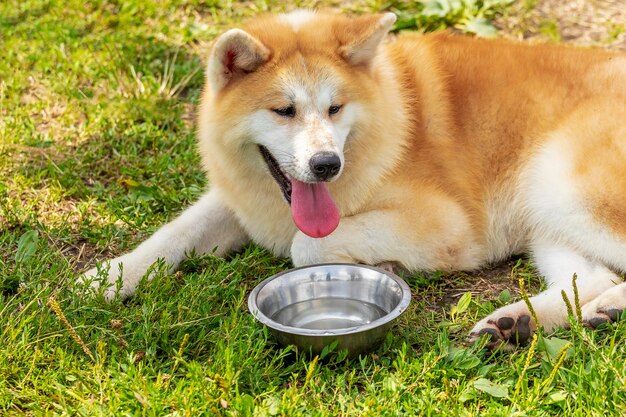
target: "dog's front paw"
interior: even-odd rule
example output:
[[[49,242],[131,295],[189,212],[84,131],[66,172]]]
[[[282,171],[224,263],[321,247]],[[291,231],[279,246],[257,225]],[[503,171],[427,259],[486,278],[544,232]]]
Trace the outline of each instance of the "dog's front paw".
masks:
[[[122,298],[126,298],[134,293],[138,284],[147,271],[150,264],[145,265],[145,262],[139,262],[132,258],[131,254],[127,254],[117,258],[103,262],[98,266],[87,271],[77,279],[77,288],[83,292],[96,293],[101,290],[106,300],[111,301],[118,293]]]
[[[100,287],[104,285],[103,295],[107,301],[111,301],[115,295],[115,283],[120,275],[115,272],[117,268],[111,270],[110,264],[108,262],[101,265],[103,266],[92,268],[84,273],[77,279],[76,286],[77,293],[86,294],[93,294],[97,293]]]
[[[605,291],[594,299],[582,307],[582,315],[583,323],[589,327],[596,328],[602,324],[616,322],[621,318],[623,312],[626,308],[626,283],[622,283]]]
[[[535,330],[536,326],[524,302],[519,302],[500,308],[484,319],[477,323],[469,335],[468,340],[471,343],[475,342],[483,337],[483,335],[488,335],[489,339],[487,347],[491,349],[496,349],[501,347],[507,350],[513,350],[516,346],[526,344]]]

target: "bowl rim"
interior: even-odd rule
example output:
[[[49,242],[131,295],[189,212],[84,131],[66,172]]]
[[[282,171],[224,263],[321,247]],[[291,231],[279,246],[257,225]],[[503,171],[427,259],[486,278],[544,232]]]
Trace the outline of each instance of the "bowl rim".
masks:
[[[360,333],[365,331],[383,326],[400,316],[409,306],[411,299],[411,293],[410,288],[404,280],[395,274],[381,268],[363,264],[345,263],[322,263],[288,269],[279,273],[273,275],[265,279],[254,288],[248,297],[248,310],[258,321],[272,329],[289,334],[304,336],[339,336]],[[257,305],[256,299],[260,291],[270,282],[284,275],[292,273],[296,271],[317,268],[326,266],[346,266],[372,270],[385,275],[391,279],[399,285],[402,292],[402,296],[397,306],[384,316],[363,325],[336,329],[309,329],[284,325],[273,320],[263,313]]]

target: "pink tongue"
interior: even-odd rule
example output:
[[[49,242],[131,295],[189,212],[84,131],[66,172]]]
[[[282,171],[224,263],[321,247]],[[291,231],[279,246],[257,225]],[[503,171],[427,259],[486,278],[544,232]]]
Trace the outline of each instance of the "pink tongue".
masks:
[[[319,183],[311,184],[292,179],[291,208],[292,217],[296,225],[301,231],[309,236],[316,238],[325,237],[334,231],[338,225],[339,221],[339,211],[328,191],[325,183]]]

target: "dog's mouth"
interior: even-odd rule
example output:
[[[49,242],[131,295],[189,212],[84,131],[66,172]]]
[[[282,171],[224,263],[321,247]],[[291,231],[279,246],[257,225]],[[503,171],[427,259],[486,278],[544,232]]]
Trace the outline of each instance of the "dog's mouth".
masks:
[[[315,238],[325,237],[335,230],[339,222],[339,211],[328,190],[325,182],[318,182],[310,183],[297,180],[283,171],[277,161],[266,147],[259,145],[259,149],[271,175],[279,186],[285,199],[290,206],[293,220],[296,225],[303,233]]]
[[[283,172],[278,163],[266,147],[259,145],[259,150],[265,161],[272,176],[279,186],[281,190],[286,201],[291,205],[291,200],[292,186],[291,181],[284,172]]]

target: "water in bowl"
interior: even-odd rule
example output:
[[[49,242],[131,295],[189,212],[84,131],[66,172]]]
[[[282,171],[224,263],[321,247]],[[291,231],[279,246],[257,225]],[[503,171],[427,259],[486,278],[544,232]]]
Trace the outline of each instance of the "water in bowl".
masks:
[[[271,317],[273,320],[284,325],[293,327],[320,330],[328,330],[348,328],[367,324],[386,315],[386,311],[374,304],[358,300],[341,298],[321,298],[319,299],[307,300],[289,305],[278,311]]]

